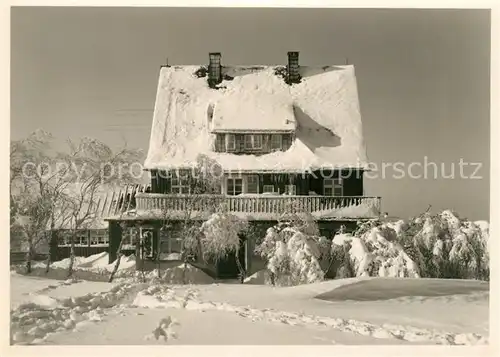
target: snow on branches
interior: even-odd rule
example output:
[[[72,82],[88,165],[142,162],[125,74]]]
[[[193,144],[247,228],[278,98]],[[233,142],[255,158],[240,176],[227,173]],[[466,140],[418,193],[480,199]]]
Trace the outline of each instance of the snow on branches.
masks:
[[[201,229],[201,242],[203,250],[203,254],[207,257],[217,261],[228,256],[231,252],[238,252],[240,247],[240,233],[247,228],[247,222],[234,215],[224,212],[218,212],[213,214],[209,219],[202,224]]]
[[[267,269],[270,273],[272,285],[287,286],[323,281],[325,275],[321,267],[320,262],[325,244],[321,238],[316,235],[307,234],[307,232],[317,232],[314,222],[307,220],[294,219],[290,221],[279,222],[276,226],[269,228],[263,241],[256,249],[257,254],[267,260]]]

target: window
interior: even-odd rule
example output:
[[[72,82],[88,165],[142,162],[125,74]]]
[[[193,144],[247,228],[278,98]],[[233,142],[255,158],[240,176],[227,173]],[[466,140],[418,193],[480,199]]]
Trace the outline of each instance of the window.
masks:
[[[216,137],[216,142],[215,144],[216,152],[224,152],[225,150],[225,136],[223,135],[217,134]]]
[[[288,185],[285,187],[285,191],[287,195],[296,195],[296,185]]]
[[[290,148],[291,144],[291,135],[287,134],[282,136],[282,149],[284,150],[288,150]]]
[[[155,257],[155,253],[156,253],[153,248],[153,230],[149,228],[143,228],[141,227],[139,231],[140,243],[141,248],[140,252],[140,256],[142,257],[151,259]]]
[[[188,194],[190,193],[190,189],[188,177],[185,175],[181,175],[180,173],[178,174],[174,174],[171,179],[171,193],[178,194]]]
[[[248,149],[252,149],[253,147],[252,139],[252,135],[245,135],[244,139],[245,141],[245,148]]]
[[[124,230],[122,238],[123,240],[122,248],[127,249],[134,248],[135,246],[137,237],[139,232],[138,232],[137,228],[131,227],[129,228]]]
[[[86,230],[80,230],[82,231],[78,231],[75,238],[75,245],[88,245],[88,234]]]
[[[274,134],[272,135],[271,136],[271,150],[281,150],[282,148],[282,135]]]
[[[259,193],[259,177],[256,175],[251,175],[247,176],[247,183],[246,192],[249,193]]]
[[[232,151],[236,149],[236,145],[235,136],[234,134],[226,134],[226,150],[231,151]]]
[[[182,238],[177,237],[170,232],[166,232],[161,236],[160,260],[181,260],[181,255],[183,248],[183,242]]]
[[[260,135],[253,135],[253,147],[254,149],[258,149],[262,148],[262,136]]]
[[[266,193],[274,193],[274,185],[263,185],[263,192]]]
[[[228,178],[227,181],[227,194],[230,195],[237,195],[242,193],[242,179],[240,178]]]
[[[244,139],[245,143],[245,149],[261,149],[262,147],[262,135],[256,134],[252,134],[254,135],[245,135]]]
[[[58,237],[60,246],[61,245],[70,245],[71,241],[70,242],[71,237],[70,233],[67,231],[61,231],[61,232]]]
[[[324,179],[324,195],[327,196],[343,196],[343,190],[342,179],[340,178],[337,178],[333,179]]]
[[[91,230],[90,233],[90,244],[93,245],[98,245],[109,244],[109,240],[108,233],[106,230]]]

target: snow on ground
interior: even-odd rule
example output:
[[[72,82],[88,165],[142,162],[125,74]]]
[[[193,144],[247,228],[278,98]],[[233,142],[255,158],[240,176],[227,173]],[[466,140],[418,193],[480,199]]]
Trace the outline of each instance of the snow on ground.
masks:
[[[107,321],[94,325],[82,326],[77,334],[69,331],[47,337],[43,344],[72,345],[108,345],[112,344],[133,345],[253,345],[325,345],[341,343],[346,345],[387,344],[402,344],[406,342],[399,340],[384,340],[330,329],[325,326],[309,333],[305,333],[303,326],[295,326],[278,322],[256,321],[229,312],[213,310],[203,312],[192,310],[169,308],[165,309],[131,308]],[[162,337],[158,339],[149,337],[159,321],[167,315],[180,322],[172,327],[175,337],[165,342]]]
[[[81,280],[74,280],[70,279],[66,281],[60,281],[52,279],[46,279],[37,277],[33,277],[16,274],[11,276],[10,305],[11,309],[15,309],[23,304],[31,302],[42,305],[41,301],[47,296],[50,298],[63,298],[80,296],[90,292],[103,292],[108,290],[117,284],[112,284],[100,282],[93,282]]]
[[[82,270],[100,273],[108,273],[112,272],[115,266],[115,262],[109,263],[109,256],[107,252],[102,252],[86,257],[75,257],[73,268],[75,270]],[[134,254],[129,256],[123,256],[120,261],[119,271],[135,269],[135,258]],[[66,258],[59,261],[52,262],[50,267],[53,269],[68,269],[70,262],[70,258]],[[46,268],[46,262],[39,262],[33,265],[36,268]]]
[[[145,284],[129,283],[116,284],[67,281],[58,283],[38,281],[30,285],[33,279],[13,274],[11,278],[13,292],[27,292],[29,284],[40,297],[37,303],[18,305],[11,313],[12,341],[16,344],[264,344],[472,344],[487,342],[488,328],[488,283],[475,281],[415,279],[358,278],[335,280],[286,288],[247,284],[173,285],[150,282]]]
[[[119,305],[126,297],[131,290],[138,289],[142,285],[126,284],[116,284],[89,282],[84,282],[72,280],[56,284],[48,284],[40,290],[33,290],[19,300],[16,294],[21,290],[11,289],[11,335],[11,344],[27,344],[40,343],[51,334],[67,330],[72,330],[91,321],[100,321],[108,314],[107,309],[112,309]],[[27,286],[33,278],[21,276],[11,276],[11,286],[22,285]]]
[[[484,289],[489,284],[470,281],[439,280],[427,279],[387,279],[390,283],[380,288],[379,294],[384,293],[389,297],[396,290],[406,292],[407,296],[396,299],[379,299],[371,301],[356,301],[346,296],[346,300],[332,302],[314,298],[318,295],[343,286],[356,286],[347,284],[357,283],[362,284],[373,280],[373,284],[386,280],[381,278],[352,278],[286,288],[277,288],[261,285],[226,285],[198,287],[199,300],[210,302],[215,305],[223,303],[233,306],[249,306],[262,312],[270,309],[319,317],[315,322],[330,318],[338,319],[331,326],[344,323],[357,329],[361,326],[377,326],[386,332],[409,331],[403,338],[409,340],[422,339],[439,343],[444,338],[454,338],[456,344],[465,339],[476,341],[488,336],[489,302],[489,294]],[[429,290],[436,290],[436,285],[442,284],[444,289],[455,294],[448,296],[432,296],[424,298],[415,296],[416,290],[425,289],[426,282],[428,284],[427,295]],[[413,281],[417,285],[418,289],[412,286]],[[469,294],[457,294],[464,291]],[[341,318],[344,322],[337,321]]]

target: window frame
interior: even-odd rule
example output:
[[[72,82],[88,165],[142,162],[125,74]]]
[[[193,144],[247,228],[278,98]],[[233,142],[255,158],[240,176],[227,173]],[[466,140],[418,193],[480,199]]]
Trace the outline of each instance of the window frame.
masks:
[[[75,246],[88,246],[89,242],[89,237],[88,230],[78,230],[75,236]],[[84,243],[81,242],[83,241]]]
[[[243,178],[233,177],[234,178],[229,177],[227,178],[226,179],[226,195],[232,196],[236,196],[243,193]],[[239,180],[240,182],[241,192],[237,193],[236,194],[236,189],[237,185],[236,184],[236,180]],[[231,193],[229,192],[230,187],[229,182],[232,181],[232,187],[233,189]]]
[[[281,134],[271,134],[270,141],[270,149],[273,150],[282,150],[283,148],[283,138]],[[276,148],[273,144],[277,143],[272,139],[276,139],[277,137],[279,144]]]
[[[291,147],[292,143],[292,136],[289,134],[285,134],[287,135],[282,135],[281,144],[282,142],[282,150],[287,150]]]
[[[226,151],[235,151],[236,149],[236,138],[234,134],[226,134],[225,137],[225,145]],[[232,143],[232,145],[229,144]]]
[[[191,189],[189,181],[189,178],[185,175],[180,175],[176,173],[171,174],[170,183],[170,190],[171,194],[189,194],[191,193]],[[178,192],[174,192],[174,189],[178,189]],[[186,189],[187,187],[187,192],[183,192],[185,188]],[[174,179],[176,183],[174,185]]]
[[[259,192],[259,176],[257,175],[247,175],[246,178],[246,182],[245,193],[258,194]],[[250,192],[249,188],[250,186],[250,182],[251,180],[255,180],[255,182],[252,182],[252,185],[255,185],[255,189],[254,192]]]
[[[216,134],[216,138],[215,143],[216,152],[224,152],[226,149],[226,140],[225,135],[220,134]]]
[[[259,150],[263,148],[263,139],[262,134],[245,134],[244,137],[244,148],[247,150]],[[256,136],[260,139],[259,142],[259,146],[256,145],[255,140]]]
[[[285,185],[286,194],[288,195],[292,195],[293,196],[297,195],[297,185],[289,184],[290,185]],[[289,189],[292,188],[293,188],[292,193],[290,193]]]
[[[323,179],[323,195],[326,196],[336,197],[340,197],[344,195],[343,181],[342,178],[331,178],[327,179]],[[326,193],[326,189],[331,189],[331,195]],[[336,190],[337,190],[340,189],[340,194],[336,194]]]
[[[263,185],[263,193],[275,193],[275,186],[273,185]],[[266,188],[268,188],[271,187],[272,189],[272,191],[266,191]]]

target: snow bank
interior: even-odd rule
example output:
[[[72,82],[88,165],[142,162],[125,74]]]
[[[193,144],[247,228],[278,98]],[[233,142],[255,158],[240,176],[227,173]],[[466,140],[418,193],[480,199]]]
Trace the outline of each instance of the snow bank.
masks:
[[[265,270],[261,270],[244,279],[244,283],[247,284],[258,284],[256,285],[270,284],[271,282],[269,271]]]
[[[275,74],[276,67],[264,67],[238,76],[238,67],[223,68],[233,72],[235,79],[223,81],[218,90],[210,89],[205,78],[198,78],[194,73],[200,68],[195,66],[162,67],[159,78],[149,148],[145,164],[146,169],[196,166],[198,154],[205,154],[220,164],[224,170],[277,170],[302,171],[306,168],[316,169],[325,168],[367,167],[366,149],[364,144],[356,81],[353,66],[326,67],[315,74],[303,78],[301,83],[287,86],[281,77]],[[296,140],[286,152],[276,152],[259,156],[216,153],[212,150],[214,138],[210,132],[213,125],[253,128],[259,119],[273,117],[267,125],[279,127],[293,125],[285,123],[292,115],[297,127]],[[238,107],[243,102],[252,109],[247,113]],[[261,106],[257,100],[263,96],[267,97]],[[215,118],[209,118],[213,109]],[[291,105],[295,109],[290,112]]]
[[[191,284],[212,284],[215,280],[201,270],[189,264],[182,263],[176,266],[161,270],[159,274],[157,269],[156,269],[142,273],[141,271],[125,269],[117,273],[115,281],[120,282],[142,282],[168,284],[176,285]]]
[[[205,273],[199,269],[189,264],[182,264],[176,267],[166,269],[161,278],[161,282],[172,284],[210,284],[214,283],[214,279],[209,276]]]
[[[95,254],[88,257],[75,257],[73,268],[75,270],[89,271],[99,273],[107,273],[113,271],[116,261],[109,264],[109,255],[106,251],[101,253]],[[122,256],[118,270],[121,271],[135,269],[135,255],[126,256]],[[70,262],[70,258],[66,258],[59,261],[54,262],[49,266],[53,269],[68,269]],[[41,267],[45,268],[46,264],[47,263],[41,262],[34,265],[36,267]]]

